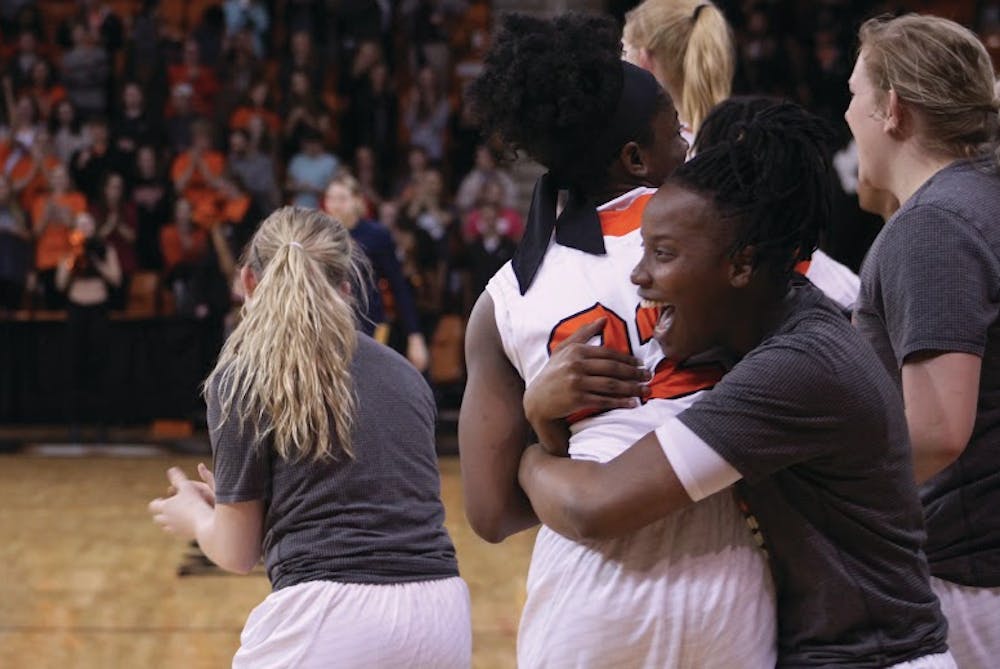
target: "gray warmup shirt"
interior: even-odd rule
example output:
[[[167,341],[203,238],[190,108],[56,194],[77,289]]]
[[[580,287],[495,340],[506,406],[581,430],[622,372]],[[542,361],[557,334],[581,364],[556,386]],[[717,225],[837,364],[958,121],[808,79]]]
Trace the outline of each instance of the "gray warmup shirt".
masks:
[[[926,549],[933,575],[965,586],[1000,587],[1000,321],[1000,180],[989,162],[959,161],[937,173],[922,186],[883,228],[866,257],[861,272],[861,289],[855,312],[855,325],[874,348],[901,392],[901,368],[908,356],[926,351],[971,353],[982,358],[977,414],[970,442],[958,460],[925,483],[919,490],[925,510],[928,538]]]
[[[883,667],[946,650],[946,624],[929,583],[928,567],[921,547],[925,538],[922,513],[913,476],[904,412],[898,392],[873,353],[835,304],[808,282],[795,286],[785,320],[703,397],[678,418],[744,477],[737,490],[758,520],[770,558],[777,593],[779,667]]]
[[[263,549],[268,576],[275,590],[304,582],[322,580],[349,583],[383,584],[435,580],[459,575],[453,545],[445,528],[435,447],[436,408],[432,393],[421,375],[399,354],[359,333],[357,351],[351,366],[357,400],[357,414],[353,437],[354,460],[340,453],[337,461],[283,461],[268,442],[255,449],[252,443],[253,430],[248,426],[241,436],[235,412],[221,430],[212,430],[217,501],[227,503],[263,499],[266,505]],[[207,394],[209,426],[218,425],[220,406],[218,388],[210,387]]]

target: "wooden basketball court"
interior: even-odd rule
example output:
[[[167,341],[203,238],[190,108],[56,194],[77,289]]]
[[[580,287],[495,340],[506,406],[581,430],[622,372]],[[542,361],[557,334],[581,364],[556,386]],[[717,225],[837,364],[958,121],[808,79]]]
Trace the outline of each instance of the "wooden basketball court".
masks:
[[[199,569],[188,546],[154,527],[145,509],[149,500],[166,492],[165,468],[176,463],[193,475],[197,463],[204,458],[178,456],[148,448],[122,449],[110,455],[84,452],[73,457],[43,457],[29,454],[0,456],[0,641],[0,667],[93,669],[178,667],[210,669],[228,667],[239,642],[239,633],[248,613],[270,590],[262,571],[243,578]],[[443,497],[448,512],[447,523],[458,552],[461,571],[471,590],[474,638],[473,667],[484,668],[513,668],[517,621],[524,597],[524,583],[534,532],[525,533],[495,547],[476,538],[463,515],[457,457],[441,460]],[[185,566],[195,574],[178,577],[178,568]]]

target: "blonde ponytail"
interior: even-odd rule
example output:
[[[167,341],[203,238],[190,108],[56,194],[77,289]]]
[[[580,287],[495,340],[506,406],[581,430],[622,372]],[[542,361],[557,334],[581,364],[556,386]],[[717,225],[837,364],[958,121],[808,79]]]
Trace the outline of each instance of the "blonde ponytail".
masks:
[[[680,115],[690,126],[692,133],[696,134],[707,114],[713,107],[730,96],[735,67],[735,59],[730,28],[720,10],[710,3],[703,3],[703,7],[694,21],[683,58],[683,73]]]
[[[284,459],[336,457],[335,447],[352,457],[351,432],[357,405],[350,370],[357,343],[354,303],[348,286],[362,286],[363,261],[344,226],[320,211],[285,207],[274,212],[261,225],[247,249],[245,260],[257,278],[256,288],[244,307],[242,320],[228,340],[206,385],[219,388],[222,422],[210,428],[217,431],[234,411],[242,427],[253,426],[255,444],[269,437],[277,453]]]
[[[735,55],[732,32],[721,11],[708,0],[646,0],[626,15],[623,38],[632,48],[647,50],[656,64],[656,68],[664,79],[661,83],[670,90],[680,117],[696,133],[709,110],[730,95],[735,68]]]

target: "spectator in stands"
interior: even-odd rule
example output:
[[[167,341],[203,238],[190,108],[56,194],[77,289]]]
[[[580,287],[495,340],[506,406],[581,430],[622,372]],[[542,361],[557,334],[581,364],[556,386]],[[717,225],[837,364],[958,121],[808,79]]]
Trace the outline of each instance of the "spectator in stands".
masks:
[[[399,103],[387,65],[382,61],[372,67],[362,85],[356,90],[344,119],[345,130],[344,134],[345,148],[351,150],[363,145],[371,146],[380,165],[392,165],[395,160],[398,143],[399,113]]]
[[[197,42],[202,63],[210,67],[216,67],[221,64],[224,50],[227,43],[226,35],[225,16],[221,7],[217,4],[208,4],[203,10],[198,24],[191,33],[192,38]]]
[[[109,419],[107,397],[107,357],[110,345],[110,334],[108,326],[108,312],[112,291],[121,283],[121,271],[114,248],[103,241],[97,233],[94,220],[88,212],[81,212],[76,215],[71,245],[68,252],[60,259],[56,282],[59,290],[65,293],[68,313],[69,384],[70,388],[69,415],[72,433],[76,434],[81,418],[96,418],[103,426]]]
[[[476,209],[478,221],[478,234],[468,247],[468,265],[470,269],[470,300],[466,303],[471,307],[483,292],[488,282],[501,267],[512,259],[517,246],[515,242],[501,230],[499,210],[496,204],[484,200]]]
[[[126,173],[129,167],[128,159],[120,153],[115,145],[111,143],[108,122],[104,116],[94,115],[86,122],[85,130],[89,138],[89,146],[79,150],[71,159],[70,168],[73,179],[78,187],[86,196],[88,200],[95,201],[100,199],[105,176],[108,172]]]
[[[165,280],[173,295],[177,315],[201,320],[214,317],[221,319],[229,305],[229,289],[223,266],[222,259],[228,255],[221,225],[216,224],[209,232],[192,220],[193,210],[189,202],[183,196],[176,201],[174,221],[161,229],[161,249],[164,261]]]
[[[136,173],[131,198],[136,210],[137,226],[135,247],[138,265],[140,269],[155,270],[161,269],[163,263],[160,251],[160,229],[169,222],[173,214],[173,183],[165,174],[159,162],[156,149],[150,145],[141,145],[136,152]]]
[[[311,90],[321,90],[324,86],[324,76],[323,68],[317,56],[312,34],[305,28],[293,31],[289,40],[289,51],[286,57],[282,60],[280,70],[278,82],[281,90],[285,91],[290,90],[292,73],[300,69],[307,75]]]
[[[160,144],[163,140],[163,132],[160,123],[159,115],[148,108],[142,89],[137,82],[131,81],[125,84],[122,91],[122,107],[115,121],[113,134],[116,148],[127,161],[133,159],[137,147],[142,144]]]
[[[449,166],[452,174],[458,177],[469,173],[475,168],[476,154],[483,139],[481,129],[467,96],[463,95],[458,112],[452,115],[451,126],[449,130]]]
[[[42,58],[38,52],[38,38],[33,30],[22,30],[18,35],[16,48],[8,62],[10,68],[9,72],[15,88],[20,88],[31,80],[31,73],[35,63]]]
[[[235,129],[230,133],[229,140],[228,166],[230,172],[240,186],[249,196],[260,212],[271,212],[281,204],[281,196],[276,177],[275,165],[270,155],[259,150],[255,143],[251,142],[248,132],[243,129]]]
[[[501,200],[499,204],[503,207],[514,207],[517,202],[517,190],[516,185],[511,177],[506,171],[499,168],[497,164],[497,157],[491,148],[486,145],[480,145],[476,150],[474,168],[462,180],[455,198],[455,205],[461,213],[465,213],[475,207],[481,196],[484,187],[487,182],[494,181],[499,184],[502,192]]]
[[[26,216],[14,196],[10,180],[0,175],[0,315],[19,309],[23,301],[24,291],[31,263],[30,258],[30,248],[31,236]]]
[[[425,149],[419,146],[410,146],[406,153],[406,163],[402,173],[398,178],[393,189],[395,197],[401,205],[406,206],[414,196],[417,190],[417,185],[429,169],[428,155]]]
[[[41,126],[36,133],[30,151],[8,155],[4,163],[4,172],[11,180],[11,185],[23,210],[29,211],[35,200],[41,193],[48,189],[47,173],[62,162],[55,149],[47,128]]]
[[[282,122],[275,110],[270,92],[272,88],[266,80],[259,80],[254,82],[242,104],[234,111],[229,120],[229,129],[249,130],[253,118],[260,118],[265,124],[270,133],[276,136],[280,133]]]
[[[427,66],[421,68],[417,74],[416,81],[409,94],[404,121],[412,145],[420,146],[426,151],[430,161],[435,163],[443,160],[446,135],[450,119],[450,105],[440,86],[433,69]]]
[[[56,269],[61,261],[72,252],[70,233],[74,226],[77,215],[87,210],[87,201],[83,194],[72,189],[69,172],[62,164],[56,166],[47,174],[50,191],[37,197],[32,207],[33,234],[36,240],[35,255],[35,266],[42,295],[42,304],[49,309],[58,308],[63,302],[56,285]]]
[[[237,222],[242,221],[251,202],[225,176],[227,167],[225,155],[214,148],[211,124],[206,121],[199,121],[194,125],[192,147],[175,158],[171,170],[171,176],[176,192],[188,200],[192,207],[194,222],[209,228],[221,221]]]
[[[365,205],[359,182],[351,175],[342,171],[328,185],[324,194],[323,209],[348,229],[352,238],[366,254],[372,269],[371,281],[365,287],[366,300],[359,302],[359,321],[362,330],[384,344],[388,341],[386,329],[390,326],[380,288],[382,282],[386,283],[397,315],[398,325],[406,339],[406,356],[419,371],[426,371],[428,364],[428,350],[420,326],[411,287],[404,277],[397,255],[397,250],[391,234],[387,228],[377,221],[364,216]]]
[[[29,95],[23,94],[15,98],[10,90],[10,81],[6,77],[3,82],[10,125],[7,132],[7,138],[4,142],[9,151],[17,150],[26,152],[30,150],[36,132],[39,126],[39,117],[38,108],[33,98]]]
[[[215,105],[222,114],[219,119],[224,122],[228,120],[229,115],[236,106],[248,93],[253,83],[265,77],[265,65],[255,54],[251,35],[246,31],[241,31],[231,37],[224,53],[222,62],[219,67],[220,79],[224,84],[220,98],[215,101]]]
[[[305,71],[297,70],[291,74],[291,87],[284,106],[283,116],[285,120],[283,131],[285,155],[290,155],[300,143],[306,133],[318,133],[325,138],[330,135],[332,122],[328,111],[315,91],[310,86],[308,75]]]
[[[179,153],[185,151],[191,147],[193,139],[193,126],[202,118],[196,111],[194,107],[194,94],[192,86],[185,81],[174,85],[171,92],[171,101],[165,125],[169,147],[173,153]]]
[[[122,20],[111,8],[108,3],[101,0],[83,0],[80,4],[79,11],[69,24],[61,26],[57,37],[59,42],[66,46],[71,46],[71,36],[70,31],[73,25],[77,24],[84,25],[94,37],[95,42],[106,51],[109,61],[113,61],[124,44],[125,29]]]
[[[447,202],[443,178],[439,170],[435,169],[429,169],[416,181],[414,195],[406,207],[405,216],[424,230],[437,242],[443,241],[456,219],[455,212]]]
[[[462,233],[463,239],[470,240],[484,234],[482,212],[482,208],[484,204],[491,206],[496,219],[493,224],[497,233],[516,243],[521,238],[524,228],[524,220],[518,211],[514,208],[504,204],[504,189],[502,183],[497,180],[489,180],[483,183],[478,200],[478,206],[468,213],[464,219]]]
[[[193,39],[186,39],[183,45],[181,62],[168,68],[168,77],[170,86],[175,90],[178,85],[184,83],[189,84],[192,97],[191,103],[195,112],[202,115],[210,115],[213,109],[220,86],[214,71],[202,64],[198,43]],[[171,110],[176,113],[177,109]]]
[[[47,59],[39,58],[33,63],[30,74],[30,79],[17,91],[28,95],[32,98],[37,106],[40,120],[48,122],[51,118],[56,105],[67,97],[67,92],[65,87],[58,83],[55,79],[51,65]]]
[[[67,90],[67,95],[79,112],[86,117],[92,114],[105,114],[108,106],[108,89],[111,72],[109,60],[106,51],[96,44],[94,35],[84,24],[76,23],[72,29],[72,48],[63,54],[61,65],[61,79]]]
[[[270,24],[270,19],[267,7],[259,0],[224,0],[222,7],[224,12],[226,33],[227,38],[232,39],[240,33],[249,34],[255,55],[259,58],[265,56],[265,42]]]
[[[161,22],[158,16],[158,7],[156,2],[143,2],[131,22],[131,34],[127,46],[124,73],[126,79],[138,82],[145,95],[148,109],[160,117],[170,102],[171,88],[167,71],[168,64]]]
[[[300,150],[291,160],[288,165],[286,188],[289,193],[292,205],[307,208],[319,208],[320,199],[326,186],[334,176],[340,164],[338,159],[332,154],[324,150],[322,138],[317,131],[303,131]]]
[[[50,129],[56,153],[64,164],[69,164],[74,154],[86,146],[88,142],[82,131],[76,109],[70,100],[64,99],[57,104],[50,122]]]
[[[116,250],[123,276],[122,286],[127,286],[128,280],[137,268],[137,256],[135,246],[138,228],[137,213],[134,203],[127,197],[125,180],[122,175],[116,172],[110,172],[105,175],[100,198],[91,202],[90,211],[97,226],[98,235]]]
[[[385,190],[385,180],[374,152],[370,146],[361,145],[354,151],[354,173],[359,183],[364,203],[364,209],[367,215],[374,217],[383,198],[382,194]]]

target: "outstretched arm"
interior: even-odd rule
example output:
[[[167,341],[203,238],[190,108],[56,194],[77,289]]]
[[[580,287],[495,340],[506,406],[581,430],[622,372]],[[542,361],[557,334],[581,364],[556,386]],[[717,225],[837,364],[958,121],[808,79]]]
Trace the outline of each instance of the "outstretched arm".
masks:
[[[518,467],[528,439],[529,428],[522,409],[524,383],[505,355],[496,325],[493,302],[489,294],[485,292],[479,299],[471,314],[466,336],[466,352],[468,377],[459,420],[459,443],[466,514],[475,532],[485,540],[496,543],[511,535],[535,525],[538,521],[527,498],[518,483]]]

